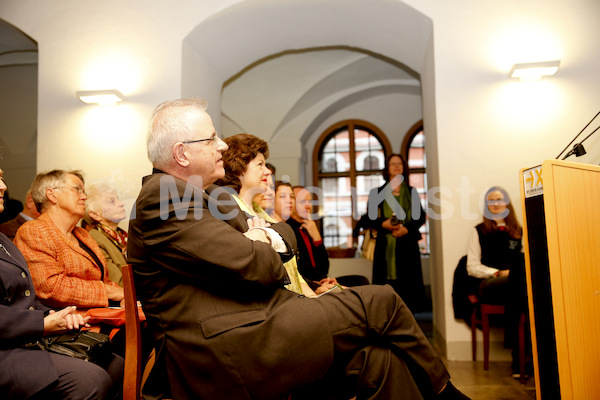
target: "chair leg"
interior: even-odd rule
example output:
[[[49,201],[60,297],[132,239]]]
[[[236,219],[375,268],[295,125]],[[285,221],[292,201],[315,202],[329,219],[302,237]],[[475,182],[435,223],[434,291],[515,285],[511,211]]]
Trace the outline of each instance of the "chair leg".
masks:
[[[475,309],[474,309],[471,316],[471,326],[472,348],[472,357],[473,361],[476,361],[477,349],[477,334],[476,336],[477,328],[477,321],[476,314],[477,310]]]
[[[524,385],[526,381],[525,372],[525,335],[524,328],[525,318],[525,314],[521,313],[519,320],[518,334],[519,346],[519,357],[520,379],[520,383]]]
[[[152,349],[151,353],[150,354],[144,364],[142,368],[142,376],[141,380],[140,389],[144,386],[155,363],[155,349]]]
[[[488,371],[489,367],[489,321],[488,314],[483,312],[483,309],[481,312],[481,318],[483,338],[484,363],[484,370]]]

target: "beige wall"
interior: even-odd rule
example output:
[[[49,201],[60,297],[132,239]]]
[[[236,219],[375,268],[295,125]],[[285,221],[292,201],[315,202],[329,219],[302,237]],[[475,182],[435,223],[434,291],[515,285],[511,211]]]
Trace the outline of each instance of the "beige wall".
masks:
[[[26,193],[36,173],[37,116],[37,65],[12,65],[0,67],[0,167],[6,171],[5,177],[11,198],[23,201]]]
[[[424,76],[422,111],[426,130],[436,142],[428,149],[433,185],[442,188],[445,217],[431,227],[434,237],[431,270],[434,287],[435,323],[445,341],[451,359],[470,359],[468,329],[453,319],[451,304],[452,271],[465,250],[469,231],[477,221],[480,194],[493,183],[505,186],[514,198],[518,195],[517,170],[555,156],[598,110],[597,94],[600,90],[600,56],[595,39],[600,36],[600,3],[594,0],[552,1],[538,0],[474,1],[464,0],[348,1],[328,0],[285,3],[307,8],[296,16],[307,20],[321,7],[339,6],[339,12],[359,14],[374,25],[351,39],[364,48],[404,61],[413,45],[419,48],[407,64]],[[119,183],[133,202],[143,176],[151,171],[144,149],[146,122],[153,108],[162,101],[190,94],[202,95],[211,101],[210,113],[218,124],[221,82],[251,62],[286,46],[296,48],[318,44],[319,35],[304,41],[302,34],[274,35],[250,46],[222,40],[225,36],[203,37],[202,47],[209,54],[215,46],[230,46],[224,54],[214,51],[215,59],[194,58],[181,43],[193,29],[223,10],[221,17],[227,17],[231,5],[255,15],[271,11],[265,1],[182,0],[176,3],[157,0],[123,2],[114,0],[95,1],[5,0],[0,3],[0,17],[27,33],[39,44],[38,137],[37,169],[78,168],[85,170],[89,181],[110,177]],[[562,68],[555,77],[533,84],[520,84],[506,78],[511,63],[561,58]],[[75,98],[76,90],[93,89],[100,85],[111,85],[125,93],[127,100],[116,108],[103,110],[85,105]],[[288,144],[301,146],[298,137],[274,146],[272,158],[298,178],[302,175],[299,152],[287,153]],[[420,21],[430,20],[434,30],[423,25],[414,27],[419,40],[407,41],[389,20],[406,18],[407,13],[415,13]],[[577,161],[600,163],[600,142],[596,136],[587,143],[588,155]],[[318,32],[324,45],[341,40],[331,31]],[[374,109],[369,116],[377,116],[376,125],[393,125]],[[387,10],[397,10],[397,15],[385,16]],[[364,12],[367,2],[372,12]],[[220,62],[229,69],[218,68]]]

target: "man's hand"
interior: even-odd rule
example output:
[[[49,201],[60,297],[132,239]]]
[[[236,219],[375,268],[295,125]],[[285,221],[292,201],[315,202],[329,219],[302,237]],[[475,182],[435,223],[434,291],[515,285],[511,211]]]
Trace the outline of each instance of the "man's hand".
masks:
[[[255,217],[247,219],[247,223],[249,228],[254,228],[271,227],[270,223],[259,217]]]
[[[316,242],[322,240],[319,230],[316,224],[313,220],[309,218],[310,219],[306,219],[301,223],[301,227],[305,229],[311,238],[313,242]]]
[[[330,283],[323,283],[318,287],[316,288],[315,293],[317,294],[321,294],[326,292],[336,286],[336,284]]]
[[[259,229],[252,229],[242,234],[251,240],[255,241],[259,241],[267,244],[271,244],[271,242],[269,239],[268,235],[265,230]]]
[[[44,335],[47,335],[51,333],[64,331],[68,330],[79,329],[82,327],[90,327],[87,323],[91,317],[84,317],[76,312],[76,306],[69,306],[57,312],[52,309],[44,319]]]
[[[260,241],[271,245],[271,241],[266,231],[262,229],[251,229],[243,234],[243,235],[250,239],[254,241]],[[262,228],[271,227],[270,223],[259,217],[255,217],[247,219],[247,223],[250,228]]]
[[[319,285],[337,285],[338,283],[336,279],[332,277],[327,277],[323,279],[319,281],[318,280]]]

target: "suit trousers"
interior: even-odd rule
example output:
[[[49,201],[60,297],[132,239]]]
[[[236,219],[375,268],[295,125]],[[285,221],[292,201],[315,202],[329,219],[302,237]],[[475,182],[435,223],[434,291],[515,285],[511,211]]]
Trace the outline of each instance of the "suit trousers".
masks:
[[[430,398],[441,390],[449,380],[449,375],[443,363],[431,346],[408,307],[390,286],[368,285],[349,289],[333,294],[328,294],[312,300],[321,305],[333,337],[335,355],[333,364],[326,376],[317,382],[299,390],[296,398],[316,399],[321,398],[350,398],[355,395],[360,399],[377,399],[388,400]]]

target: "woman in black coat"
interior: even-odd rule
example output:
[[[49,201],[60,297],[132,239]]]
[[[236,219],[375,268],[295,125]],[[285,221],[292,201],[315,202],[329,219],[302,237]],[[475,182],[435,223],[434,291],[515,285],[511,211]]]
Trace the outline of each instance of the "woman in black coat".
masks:
[[[407,163],[400,154],[391,154],[386,161],[386,167],[383,173],[386,180],[386,185],[372,190],[369,195],[368,212],[371,228],[377,230],[376,246],[373,264],[373,284],[390,284],[402,298],[413,313],[426,310],[427,302],[423,280],[419,246],[418,242],[421,238],[420,228],[425,222],[425,214],[421,206],[419,196],[415,189],[408,185],[408,170]]]
[[[120,392],[123,373],[123,358],[115,357],[106,370],[89,362],[40,350],[24,349],[23,345],[49,334],[72,329],[78,329],[86,324],[88,317],[84,318],[75,312],[75,306],[67,307],[59,311],[50,310],[37,301],[31,276],[25,259],[9,238],[0,232],[0,399],[102,399],[112,398]],[[2,178],[3,172],[0,168],[0,212],[4,210],[3,195],[7,187]]]

